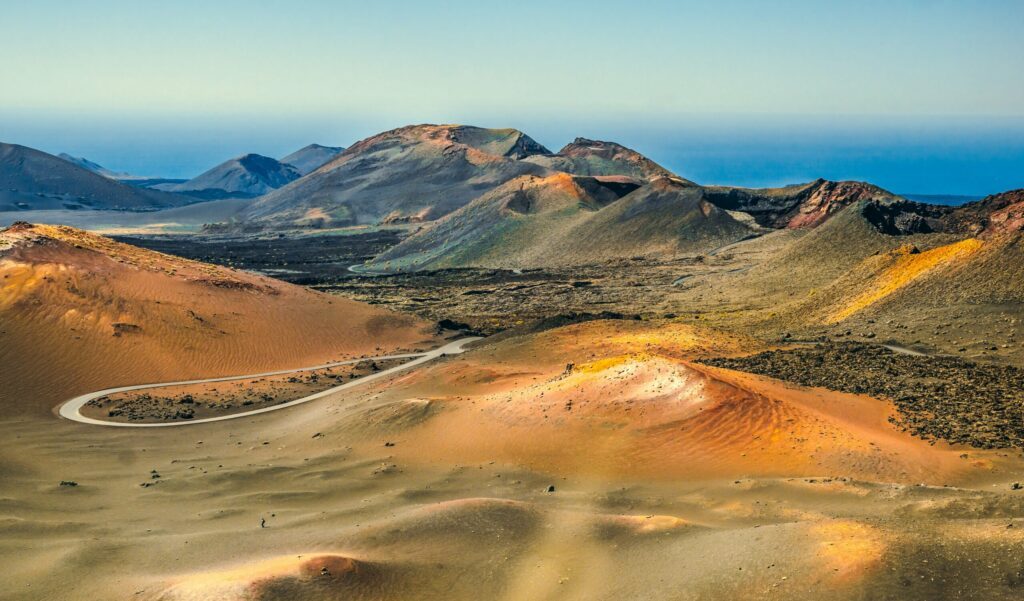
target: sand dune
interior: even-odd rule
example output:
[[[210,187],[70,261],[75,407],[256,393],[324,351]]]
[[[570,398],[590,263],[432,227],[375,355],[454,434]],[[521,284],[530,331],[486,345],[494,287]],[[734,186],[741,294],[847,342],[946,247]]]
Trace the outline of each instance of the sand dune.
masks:
[[[394,435],[404,442],[394,453],[406,461],[504,461],[552,473],[623,477],[630,474],[656,478],[726,478],[800,476],[842,476],[906,482],[945,482],[970,471],[954,448],[930,444],[900,431],[887,421],[894,408],[878,399],[822,391],[797,389],[764,378],[692,364],[689,360],[708,351],[670,340],[666,334],[636,326],[625,337],[663,336],[664,353],[658,347],[621,353],[606,330],[623,327],[613,323],[597,322],[537,336],[526,354],[516,341],[501,342],[447,365],[408,375],[381,392],[376,407],[408,397],[429,398],[433,408],[430,418]],[[675,328],[720,350],[739,349],[735,341],[715,341],[716,332]]]
[[[2,319],[0,362],[5,366],[0,387],[0,402],[8,411],[47,410],[73,392],[80,393],[115,385],[174,380],[180,377],[211,377],[315,364],[327,360],[378,354],[430,342],[431,334],[424,323],[340,298],[333,298],[263,277],[163,255],[65,227],[19,225],[0,233],[0,315]]]

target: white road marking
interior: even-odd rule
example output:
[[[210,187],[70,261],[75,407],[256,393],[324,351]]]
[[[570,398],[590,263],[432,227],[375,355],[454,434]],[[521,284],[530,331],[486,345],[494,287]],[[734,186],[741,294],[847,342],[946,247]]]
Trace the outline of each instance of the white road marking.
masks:
[[[283,409],[315,400],[422,364],[442,356],[463,353],[465,345],[482,338],[476,337],[467,337],[452,342],[426,353],[412,353],[363,358],[323,364],[317,366],[266,372],[253,374],[172,382],[134,385],[112,388],[84,394],[68,400],[59,407],[58,414],[62,418],[86,424],[115,427],[172,427],[236,419]],[[150,423],[132,423],[101,420],[83,416],[80,411],[91,400],[108,395],[123,392],[161,387],[229,381],[279,375],[375,360],[403,359],[408,358],[412,360],[402,364],[293,401],[249,411],[214,417],[182,421]]]

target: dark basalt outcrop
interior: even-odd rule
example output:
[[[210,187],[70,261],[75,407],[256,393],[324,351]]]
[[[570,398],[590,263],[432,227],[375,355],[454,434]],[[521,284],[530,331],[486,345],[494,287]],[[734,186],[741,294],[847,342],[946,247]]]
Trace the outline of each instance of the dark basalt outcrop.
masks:
[[[865,203],[863,210],[864,218],[881,232],[890,235],[906,235],[946,231],[947,227],[943,220],[949,215],[950,211],[949,207],[919,203],[908,201],[902,201],[888,204],[876,202]]]
[[[705,199],[721,208],[749,213],[760,226],[774,229],[815,227],[845,208],[862,201],[886,203],[899,202],[901,198],[876,186],[862,182],[847,181],[837,182],[820,179],[810,183],[771,189],[752,189],[721,187],[706,187]]]
[[[989,196],[981,200],[956,207],[933,205],[909,201],[900,201],[888,203],[878,202],[865,203],[863,211],[864,217],[881,232],[891,235],[904,235],[921,233],[942,232],[983,237],[1015,232],[1024,231],[1024,190],[1016,190]]]
[[[951,211],[946,220],[946,227],[950,230],[974,235],[981,234],[994,235],[1004,233],[1024,231],[1024,189],[1019,189],[988,196],[976,202],[966,204]]]

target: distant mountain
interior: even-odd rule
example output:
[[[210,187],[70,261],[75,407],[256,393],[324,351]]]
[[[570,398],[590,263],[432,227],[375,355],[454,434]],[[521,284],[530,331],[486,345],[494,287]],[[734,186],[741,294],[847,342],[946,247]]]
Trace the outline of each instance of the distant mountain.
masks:
[[[270,228],[303,227],[326,227],[386,221],[418,221],[435,219],[463,206],[476,197],[516,177],[527,174],[544,175],[551,172],[546,168],[519,159],[551,152],[521,132],[513,129],[487,129],[456,125],[415,125],[385,132],[356,143],[318,170],[259,199],[245,213],[251,224]]]
[[[751,189],[714,186],[706,188],[706,198],[721,208],[749,213],[761,226],[773,228],[802,228],[815,227],[845,208],[861,201],[876,201],[887,203],[904,200],[898,196],[871,184],[851,181],[836,182],[819,179],[812,182],[779,188]]]
[[[136,179],[137,177],[127,173],[121,172],[114,172],[100,165],[82,157],[75,157],[66,153],[62,153],[56,156],[62,159],[99,175],[112,179],[119,180]]]
[[[971,195],[933,194],[923,194],[901,193],[900,196],[912,201],[930,204],[957,206],[980,200],[984,196]]]
[[[311,144],[280,159],[281,163],[290,165],[296,169],[301,175],[305,175],[314,171],[331,160],[346,149],[342,147],[329,147],[316,144]]]
[[[559,173],[583,177],[618,178],[643,184],[669,178],[681,185],[696,187],[638,152],[615,142],[578,138],[554,154],[522,132],[514,129],[490,129],[459,125],[415,125],[392,130],[368,138],[329,158],[333,149],[312,145],[284,158],[299,164],[302,171],[314,169],[308,175],[268,192],[239,215],[238,228],[271,229],[338,227],[358,224],[430,222],[456,211],[508,182],[526,175],[543,178]],[[766,229],[805,229],[817,227],[850,206],[867,201],[865,217],[881,231],[896,235],[947,230],[952,226],[947,218],[948,210],[941,205],[913,202],[867,182],[820,180],[778,188],[752,189],[721,186],[704,186],[702,200],[730,213],[732,218]],[[195,181],[181,186],[164,188],[197,194]],[[204,188],[222,187],[206,182]],[[323,159],[327,162],[313,169]]]
[[[621,175],[647,181],[661,177],[679,177],[636,151],[613,142],[599,141],[582,138],[577,138],[554,155],[536,155],[525,158],[524,160],[558,171],[576,175],[597,176]]]
[[[545,177],[522,176],[484,195],[464,207],[431,224],[375,259],[370,269],[393,271],[462,267],[525,268],[584,264],[642,256],[672,257],[680,254],[705,252],[750,237],[757,229],[704,200],[702,189],[679,179],[659,178],[645,185],[625,177],[583,177],[559,173]]]
[[[159,184],[153,187],[158,189],[208,198],[243,197],[256,197],[281,187],[301,177],[299,171],[294,167],[272,158],[256,154],[247,154],[224,162],[196,177],[181,184]]]
[[[64,209],[97,209],[142,210],[179,206],[195,202],[195,199],[153,190],[137,188],[97,174],[65,159],[20,145],[0,143],[0,211]]]

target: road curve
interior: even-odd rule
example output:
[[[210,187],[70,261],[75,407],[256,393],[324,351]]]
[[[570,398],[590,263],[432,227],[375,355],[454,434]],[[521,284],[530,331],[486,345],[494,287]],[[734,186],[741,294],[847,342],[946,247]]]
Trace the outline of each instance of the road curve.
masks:
[[[92,392],[72,398],[59,406],[58,415],[62,418],[86,424],[113,427],[173,427],[236,419],[283,409],[315,400],[422,364],[442,356],[463,353],[465,345],[482,338],[478,337],[462,338],[425,353],[410,353],[371,357],[328,363],[316,366],[243,375],[172,382],[124,386]],[[371,360],[405,359],[406,357],[413,360],[317,393],[281,404],[233,414],[185,421],[150,423],[131,423],[100,420],[83,416],[80,411],[89,401],[109,394],[160,387],[219,382],[262,377],[319,369]]]

